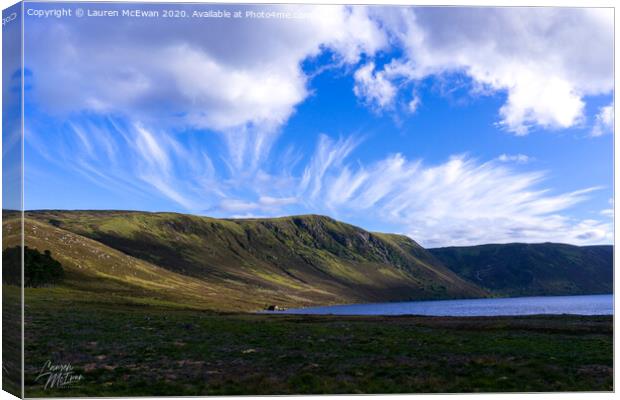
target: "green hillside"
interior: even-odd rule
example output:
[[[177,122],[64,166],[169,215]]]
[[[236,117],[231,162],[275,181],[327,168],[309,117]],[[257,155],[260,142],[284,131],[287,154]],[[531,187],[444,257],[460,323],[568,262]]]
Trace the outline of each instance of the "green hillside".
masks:
[[[530,244],[514,243],[512,244],[494,244],[466,247],[449,247],[428,250],[446,266],[459,275],[497,295],[508,296],[551,295],[600,294],[613,293],[613,246],[609,245],[579,247],[570,245],[552,243]]]
[[[613,250],[611,246],[581,247],[557,244],[516,244],[442,248],[428,251],[406,236],[370,232],[323,216],[311,215],[264,219],[220,219],[172,213],[155,213],[120,211],[50,211],[27,211],[25,221],[26,245],[41,252],[50,251],[51,256],[62,263],[65,273],[62,283],[48,289],[50,296],[99,303],[149,304],[221,311],[257,311],[269,305],[298,307],[333,304],[501,296],[612,293]],[[18,214],[6,214],[3,224],[4,249],[20,244]]]
[[[196,308],[219,310],[259,310],[270,304],[289,307],[344,303],[454,298],[485,297],[487,292],[464,280],[442,265],[428,252],[412,240],[404,236],[372,233],[327,217],[313,215],[267,219],[228,220],[179,214],[112,211],[37,211],[26,213],[26,245],[41,251],[50,250],[53,257],[62,263],[66,273],[63,283],[57,290],[71,290],[97,302],[122,300],[127,302],[175,304]],[[10,219],[3,225],[9,237],[4,246],[11,246],[19,243],[17,234],[11,241],[10,231],[16,232],[18,219]]]

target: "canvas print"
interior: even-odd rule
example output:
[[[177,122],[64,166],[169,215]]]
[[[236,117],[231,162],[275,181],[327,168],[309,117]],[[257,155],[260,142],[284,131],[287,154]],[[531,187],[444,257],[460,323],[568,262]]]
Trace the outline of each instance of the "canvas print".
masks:
[[[3,389],[19,397],[148,396],[613,391],[613,252],[614,8],[428,7],[393,5],[234,4],[25,1],[3,11],[3,286]]]

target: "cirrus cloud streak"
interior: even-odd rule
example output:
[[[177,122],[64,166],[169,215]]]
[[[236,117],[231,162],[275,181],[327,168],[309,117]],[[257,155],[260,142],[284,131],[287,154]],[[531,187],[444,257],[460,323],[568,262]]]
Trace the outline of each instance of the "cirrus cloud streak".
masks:
[[[264,162],[252,176],[232,170],[215,170],[208,148],[182,142],[166,132],[150,129],[140,124],[128,124],[112,121],[102,125],[92,122],[72,126],[63,133],[64,142],[57,144],[59,154],[48,154],[48,158],[65,168],[77,171],[110,190],[126,191],[130,189],[169,199],[178,205],[180,210],[223,217],[277,216],[306,213],[328,214],[351,222],[372,219],[392,226],[399,233],[407,234],[427,246],[462,245],[496,242],[527,242],[556,241],[578,244],[609,243],[612,239],[612,227],[609,219],[575,219],[563,215],[572,207],[585,201],[599,187],[590,187],[563,193],[555,193],[545,186],[546,173],[542,171],[521,172],[499,158],[484,162],[465,155],[454,155],[441,164],[427,165],[421,160],[408,159],[401,154],[392,154],[372,163],[364,163],[355,158],[355,151],[360,142],[359,138],[350,137],[335,139],[320,134],[313,156],[297,171],[271,168]],[[35,131],[28,134],[28,144],[36,148],[42,139]],[[288,158],[288,152],[272,155],[270,165],[278,165],[278,160]],[[98,130],[97,139],[84,139],[83,129]],[[109,152],[92,152],[93,147],[116,149]]]

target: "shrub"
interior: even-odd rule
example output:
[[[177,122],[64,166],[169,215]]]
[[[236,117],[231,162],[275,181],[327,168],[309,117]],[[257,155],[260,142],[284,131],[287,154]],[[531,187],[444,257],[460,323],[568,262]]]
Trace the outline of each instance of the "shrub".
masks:
[[[61,281],[64,276],[64,271],[60,262],[53,258],[50,251],[46,250],[42,253],[35,249],[30,249],[27,245],[24,249],[24,287],[41,287],[55,284]],[[3,283],[15,285],[20,285],[21,275],[21,246],[4,249],[2,256],[3,264]]]

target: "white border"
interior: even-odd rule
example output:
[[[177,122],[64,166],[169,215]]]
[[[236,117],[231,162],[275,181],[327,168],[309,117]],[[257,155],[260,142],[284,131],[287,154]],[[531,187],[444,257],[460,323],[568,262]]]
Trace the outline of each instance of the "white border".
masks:
[[[443,1],[435,0],[424,0],[419,2],[410,0],[339,0],[318,0],[314,2],[305,0],[271,1],[252,0],[232,1],[222,0],[224,1],[195,1],[195,3],[261,4],[278,3],[301,4],[368,4],[391,5],[468,6],[528,6],[577,7],[615,7],[615,2],[611,0],[543,0],[533,1],[513,0],[501,3],[496,0],[447,0]],[[509,394],[440,394],[420,395],[412,394],[386,395],[377,395],[372,397],[383,399],[396,397],[400,399],[422,400],[474,398],[515,400],[520,399],[546,399],[553,400],[558,399],[573,400],[586,398],[590,400],[615,398],[613,393],[565,393],[556,393],[532,394],[527,393]],[[620,336],[618,330],[617,320],[614,318],[614,385],[618,384],[619,380],[617,343]],[[348,400],[359,399],[361,396],[342,395],[336,396],[330,395],[328,396],[285,396],[292,399],[329,399]],[[615,156],[618,152],[620,146],[614,138],[614,199],[617,199],[618,178],[620,166],[615,162]],[[180,0],[157,1],[141,0],[126,1],[116,0],[112,0],[108,2],[147,3],[185,3]],[[220,398],[231,399],[258,400],[267,397],[282,397],[280,396],[229,396]],[[0,0],[2,10],[18,2],[13,0]],[[0,391],[0,400],[16,398],[4,391]],[[614,289],[620,280],[619,274],[614,274]],[[614,272],[618,264],[615,247],[614,246]],[[620,310],[617,295],[614,299],[615,305],[615,310]],[[614,233],[618,231],[618,220],[614,218]],[[618,70],[617,51],[615,53],[615,74]],[[618,14],[616,12],[613,19],[616,26],[618,21]],[[167,397],[171,399],[187,399],[187,397]],[[141,399],[161,399],[156,397],[141,397]],[[217,398],[219,397],[191,397],[193,398]],[[2,189],[0,184],[0,199],[2,194]],[[2,166],[0,162],[0,175],[1,177]],[[617,44],[617,32],[614,39]],[[614,89],[614,105],[616,91]],[[2,61],[0,51],[0,66]],[[0,95],[0,110],[2,102]],[[0,43],[2,38],[0,29]]]

